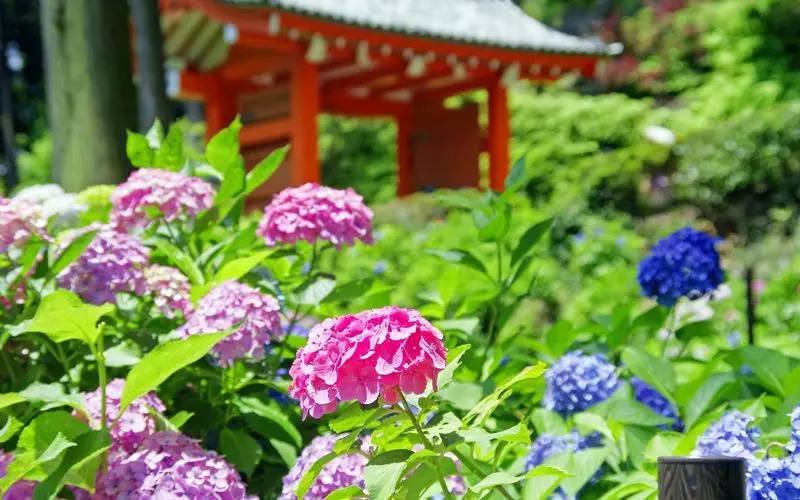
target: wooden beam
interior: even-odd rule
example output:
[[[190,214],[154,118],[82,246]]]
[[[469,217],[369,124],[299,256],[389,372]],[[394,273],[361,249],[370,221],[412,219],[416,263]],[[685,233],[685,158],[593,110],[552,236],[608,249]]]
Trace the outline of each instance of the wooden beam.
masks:
[[[371,98],[358,98],[346,96],[339,94],[323,94],[322,101],[323,111],[328,113],[366,118],[395,117],[409,111],[409,104],[393,102]]]
[[[291,59],[280,54],[266,54],[262,56],[230,60],[221,68],[221,74],[224,80],[232,81],[246,79],[266,73],[285,73],[291,69]]]
[[[386,85],[379,85],[370,88],[373,93],[384,97],[386,94],[402,90],[413,90],[419,88],[436,79],[451,74],[452,68],[440,68],[429,71],[422,75],[418,76],[412,76],[402,73],[390,83]]]
[[[259,122],[243,126],[240,132],[240,144],[243,146],[256,146],[280,140],[285,140],[290,138],[292,134],[292,122],[291,118],[286,118],[282,119]]]
[[[490,189],[498,192],[503,191],[506,177],[508,173],[509,163],[509,150],[510,130],[509,115],[506,89],[497,79],[488,88],[488,137],[489,173]]]
[[[324,83],[323,88],[323,92],[335,92],[350,89],[356,87],[368,85],[372,81],[387,77],[402,72],[405,66],[404,64],[390,64],[390,65],[375,67],[377,68],[366,69],[355,74],[342,77],[331,80]]]
[[[289,54],[297,50],[300,43],[281,36],[273,36],[265,34],[255,33],[248,31],[240,30],[235,45],[239,45],[247,47],[272,50]],[[263,28],[259,31],[264,31]]]
[[[431,101],[440,101],[452,96],[471,91],[485,89],[495,79],[490,76],[468,78],[468,80],[458,81],[451,84],[435,88],[427,89],[415,94],[415,99]]]
[[[305,50],[299,50],[295,52],[290,87],[292,149],[291,156],[292,170],[291,174],[292,184],[298,186],[308,182],[320,182],[320,171],[318,155],[318,116],[321,110],[320,101],[320,85],[318,68],[305,60]]]
[[[408,107],[405,112],[397,115],[396,120],[397,132],[396,136],[397,158],[397,197],[404,196],[411,194],[414,190],[413,181],[413,153],[411,111]]]

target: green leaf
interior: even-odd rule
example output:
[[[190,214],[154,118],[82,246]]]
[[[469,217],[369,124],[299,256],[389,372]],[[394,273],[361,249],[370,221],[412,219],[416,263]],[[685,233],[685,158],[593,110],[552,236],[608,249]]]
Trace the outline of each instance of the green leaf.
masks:
[[[615,440],[613,433],[608,424],[603,417],[597,414],[588,412],[579,413],[574,416],[574,421],[580,428],[598,432],[612,442]]]
[[[365,492],[359,487],[355,485],[351,485],[346,487],[337,489],[328,494],[325,498],[325,500],[346,500],[356,498],[367,498],[367,493]]]
[[[478,271],[487,276],[488,276],[488,272],[482,261],[481,261],[471,253],[465,250],[457,249],[452,249],[450,250],[426,250],[426,253],[437,257],[447,262],[458,264]]]
[[[9,415],[6,420],[5,424],[0,429],[0,444],[5,443],[16,435],[23,427],[24,423],[17,419],[13,416]]]
[[[570,495],[577,495],[578,491],[588,482],[605,461],[609,451],[605,448],[595,448],[578,452],[571,455],[569,460],[569,464],[565,469],[573,473],[573,476],[563,480],[560,485],[562,489]]]
[[[146,139],[147,139],[149,144],[153,144],[157,147],[160,147],[161,143],[164,139],[164,129],[163,125],[157,117],[150,128],[145,135]]]
[[[19,403],[26,402],[27,399],[17,393],[7,393],[3,394],[0,394],[0,409],[2,409]]]
[[[47,442],[45,446],[40,453],[32,451],[19,452],[19,445],[16,452],[14,461],[9,464],[6,470],[6,474],[0,480],[0,492],[7,491],[11,485],[22,479],[35,474],[39,477],[45,477],[44,473],[36,474],[37,468],[43,466],[47,466],[52,469],[56,468],[58,463],[51,464],[54,460],[60,459],[65,450],[76,445],[59,433],[54,433],[53,438]]]
[[[754,374],[761,384],[761,385],[781,398],[785,398],[787,394],[785,383],[792,369],[790,359],[779,351],[753,346],[746,346],[738,350],[737,354],[740,356],[743,363],[750,367]]]
[[[261,459],[263,451],[259,443],[247,433],[240,430],[233,430],[225,428],[221,433],[220,438],[220,450],[236,467],[240,471],[246,475],[250,476]]]
[[[256,253],[252,255],[231,261],[225,264],[217,273],[215,277],[215,282],[220,283],[224,281],[232,279],[236,280],[244,276],[270,255],[274,251],[267,250]]]
[[[540,377],[545,372],[545,364],[540,362],[536,365],[527,367],[518,374],[509,380],[498,386],[494,392],[479,402],[464,418],[464,422],[472,421],[472,427],[483,425],[499,405],[512,394],[511,387],[517,383],[527,380]]]
[[[461,361],[466,352],[471,348],[471,344],[463,344],[451,350],[448,354],[446,367],[439,374],[437,378],[437,385],[439,389],[447,386],[452,380],[456,369],[461,365]]]
[[[675,404],[674,394],[676,381],[676,374],[671,364],[664,360],[654,357],[642,350],[632,347],[627,347],[623,349],[621,357],[623,363],[632,374],[641,379],[653,387],[672,403]]]
[[[100,333],[97,323],[100,318],[114,310],[114,306],[110,304],[98,306],[83,303],[78,295],[66,290],[56,290],[43,298],[32,321],[27,327],[26,332],[41,332],[57,343],[75,339],[83,341],[89,345],[94,346]]]
[[[685,417],[684,421],[687,428],[691,428],[699,418],[715,405],[722,400],[723,394],[732,386],[737,383],[736,376],[731,372],[712,374],[696,391],[689,402],[684,411]]]
[[[88,431],[76,438],[74,446],[67,449],[62,460],[57,468],[43,481],[38,484],[34,493],[34,500],[52,500],[66,484],[67,476],[70,472],[85,468],[80,475],[89,485],[93,485],[96,474],[100,463],[99,459],[102,453],[111,448],[113,443],[110,435],[106,429]]]
[[[67,247],[56,256],[51,255],[50,272],[54,275],[58,274],[82,255],[91,243],[96,235],[97,231],[89,231],[79,236],[69,243]]]
[[[400,478],[405,467],[405,462],[413,453],[408,450],[392,450],[376,456],[369,461],[363,473],[363,477],[366,483],[369,498],[375,500],[388,500],[391,496],[398,488],[397,483]]]
[[[671,432],[661,433],[656,435],[649,441],[645,450],[645,455],[646,459],[652,462],[657,462],[658,458],[664,456],[674,456],[674,452],[678,444],[684,436],[682,434]]]
[[[329,422],[329,427],[336,433],[343,433],[362,426],[372,419],[373,416],[377,413],[377,409],[364,409],[358,404],[353,404],[346,407],[344,411],[340,412],[339,416]]]
[[[185,411],[180,411],[169,419],[170,424],[176,429],[179,430],[184,426],[186,422],[194,416],[194,413]]]
[[[524,500],[546,500],[555,491],[562,480],[574,475],[560,468],[549,465],[540,465],[530,470],[524,477],[526,479],[537,479],[526,481],[523,494]],[[566,459],[562,454],[559,458]],[[566,460],[562,461],[566,464]]]
[[[478,492],[498,486],[514,484],[524,479],[524,476],[515,476],[503,471],[495,472],[490,474],[476,484],[470,487],[471,491]]]
[[[18,394],[28,401],[42,402],[47,404],[51,407],[58,405],[66,405],[80,411],[84,414],[87,414],[84,397],[80,394],[67,394],[61,384],[57,383],[44,384],[35,381]]]
[[[204,277],[192,258],[172,244],[164,240],[158,239],[153,242],[154,246],[163,254],[167,257],[168,261],[180,269],[193,285],[201,285],[205,283]]]
[[[120,403],[120,416],[132,401],[156,388],[174,373],[207,355],[213,346],[233,331],[220,332],[222,333],[195,335],[185,339],[175,340],[157,346],[142,358],[141,362],[133,367],[127,377]]]
[[[501,241],[505,236],[510,228],[511,220],[511,206],[506,204],[491,217],[486,219],[485,223],[476,221],[476,225],[479,229],[478,234],[480,242],[494,242]],[[474,212],[474,215],[477,215],[479,220],[486,217],[482,212]]]
[[[516,190],[520,188],[522,183],[526,180],[526,156],[522,156],[516,160],[505,180],[505,190]]]
[[[111,367],[123,367],[136,365],[140,361],[141,351],[138,345],[133,343],[121,343],[107,349],[104,354],[106,366]]]
[[[318,475],[325,466],[339,455],[335,451],[320,458],[308,469],[299,482],[295,491],[295,494],[298,499],[303,498],[314,483]]]
[[[545,341],[550,351],[550,355],[554,357],[559,357],[568,350],[576,338],[578,332],[570,322],[566,320],[560,320],[549,329],[545,335]]]
[[[277,170],[283,162],[289,150],[288,145],[273,151],[246,174],[244,196],[248,195],[255,191],[260,186],[266,182]]]
[[[557,412],[543,408],[537,408],[533,413],[531,420],[538,435],[544,434],[559,435],[567,434],[567,428],[563,418]]]
[[[715,334],[713,324],[709,319],[704,321],[692,322],[677,329],[675,332],[676,338],[685,344],[695,338],[707,337]]]
[[[302,438],[299,432],[284,413],[277,409],[267,405],[259,399],[254,397],[238,397],[233,401],[237,408],[243,413],[252,413],[268,420],[280,427],[294,442],[299,447],[302,443]]]
[[[523,234],[517,246],[512,253],[511,264],[512,267],[531,251],[542,238],[549,230],[553,223],[553,219],[545,219],[534,224]]]
[[[319,276],[318,278],[296,291],[297,296],[296,300],[297,304],[318,306],[336,287],[336,280],[323,276]]]
[[[529,431],[525,425],[520,423],[502,431],[490,433],[481,428],[471,429],[457,432],[467,443],[488,443],[494,440],[512,443],[531,444]]]
[[[127,130],[126,152],[127,156],[131,163],[135,167],[152,167],[155,154],[148,141],[146,136]]]
[[[488,207],[477,197],[473,191],[465,190],[437,190],[432,195],[435,201],[447,207],[458,208],[467,210],[484,211]]]
[[[349,301],[361,297],[372,288],[373,278],[361,278],[338,285],[330,294],[326,299],[330,301]]]
[[[206,156],[209,162],[223,177],[219,190],[215,199],[216,204],[232,200],[245,190],[246,181],[244,165],[239,153],[240,149],[239,142],[239,133],[241,129],[241,123],[238,116],[229,126],[218,133],[210,140],[206,149]],[[230,211],[230,207],[225,210],[226,214]]]
[[[295,465],[297,457],[297,450],[294,445],[285,442],[275,438],[266,438],[272,447],[273,446],[281,459],[285,463],[288,468],[292,468]]]
[[[183,166],[185,159],[183,148],[184,140],[180,127],[174,125],[169,128],[168,133],[161,143],[153,159],[153,166],[174,171],[179,171]]]
[[[466,411],[471,409],[484,397],[484,388],[480,384],[469,382],[452,381],[444,388],[440,387],[437,393],[441,399],[448,402],[457,409]]]
[[[628,399],[617,398],[609,402],[608,409],[608,418],[623,424],[637,425],[649,427],[653,427],[661,425],[671,425],[674,420],[662,416],[654,412],[648,407],[636,401]]]

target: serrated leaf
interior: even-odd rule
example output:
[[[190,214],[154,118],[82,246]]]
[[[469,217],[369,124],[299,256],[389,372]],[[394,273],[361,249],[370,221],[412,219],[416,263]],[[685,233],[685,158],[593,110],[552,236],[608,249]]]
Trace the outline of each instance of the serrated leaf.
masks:
[[[729,372],[712,374],[695,392],[684,411],[685,418],[684,421],[687,428],[691,428],[699,418],[720,401],[724,392],[737,382],[736,376]]]
[[[636,401],[628,399],[617,398],[609,402],[608,409],[608,418],[623,424],[636,425],[649,427],[653,427],[661,425],[672,425],[673,419],[667,418],[654,412],[648,407]]]
[[[405,467],[405,462],[413,453],[408,450],[392,450],[376,456],[369,461],[363,473],[363,477],[365,481],[370,499],[379,500],[388,500],[394,492],[398,489],[397,484]]]
[[[502,207],[490,217],[486,218],[485,224],[480,224],[478,234],[480,242],[494,242],[501,241],[505,236],[510,228],[511,220],[511,205],[502,205]],[[474,214],[480,214],[482,218],[486,216],[481,212],[474,212]]]
[[[215,279],[217,283],[232,279],[236,280],[244,276],[270,255],[274,251],[268,250],[259,252],[249,256],[227,262],[216,274]]]
[[[488,443],[494,441],[500,441],[514,443],[531,444],[530,434],[526,426],[520,423],[505,430],[492,433],[490,433],[481,428],[459,431],[458,434],[468,443]]]
[[[67,476],[70,472],[86,468],[78,475],[89,485],[93,485],[96,476],[101,454],[110,449],[113,443],[110,435],[106,429],[88,431],[77,437],[74,446],[67,449],[58,467],[45,479],[37,485],[34,494],[34,500],[52,500],[66,484]]]
[[[567,320],[560,320],[549,329],[545,335],[545,341],[550,351],[551,356],[558,357],[567,352],[577,336],[577,331],[573,325]]]
[[[19,403],[26,402],[27,399],[17,393],[7,393],[3,394],[0,394],[0,409],[2,409]]]
[[[146,136],[127,130],[126,153],[129,160],[134,167],[149,167],[153,165],[155,154],[148,141]]]
[[[287,145],[271,152],[267,157],[262,160],[246,174],[244,196],[248,195],[255,191],[260,186],[266,182],[277,170],[283,162],[289,150],[289,146]]]
[[[373,278],[361,278],[338,285],[336,287],[328,296],[326,300],[335,301],[347,301],[362,297],[366,293],[371,289],[373,282]]]
[[[43,333],[54,342],[58,343],[70,340],[81,340],[93,347],[100,333],[97,323],[101,317],[112,312],[116,308],[111,304],[105,304],[98,306],[83,303],[79,296],[71,291],[63,290],[56,290],[43,298],[32,321],[27,327],[26,331]]]
[[[488,272],[482,261],[469,252],[461,249],[441,250],[437,250],[427,250],[426,253],[437,257],[447,262],[461,265],[480,272],[488,277]]]
[[[180,127],[174,125],[169,128],[168,134],[160,144],[158,149],[154,156],[153,162],[153,166],[174,171],[179,171],[183,166],[185,159],[183,148],[184,142],[183,135]]]
[[[511,395],[512,391],[508,390],[518,383],[527,380],[540,377],[545,372],[545,364],[540,362],[536,365],[527,367],[518,374],[502,384],[498,386],[494,392],[479,402],[464,418],[464,423],[472,420],[471,424],[473,427],[483,425],[497,407]]]
[[[52,463],[61,457],[66,450],[76,444],[64,437],[61,433],[55,432],[51,440],[47,441],[44,448],[40,452],[32,451],[19,452],[19,445],[14,459],[7,467],[5,475],[0,480],[0,492],[4,492],[8,490],[10,486],[18,481],[31,475],[39,468],[43,466],[49,466],[52,470],[57,466],[58,462]]]
[[[511,266],[513,267],[524,257],[530,252],[549,230],[553,223],[553,219],[545,219],[534,224],[523,234],[513,252],[512,251]]]
[[[220,333],[195,335],[185,339],[175,340],[156,346],[152,351],[145,355],[139,363],[133,367],[127,376],[120,403],[119,415],[122,415],[124,411],[132,401],[156,388],[173,374],[203,357],[221,340],[232,333],[232,330]]]
[[[141,351],[138,345],[131,343],[121,343],[107,349],[104,354],[106,366],[111,367],[118,367],[133,366],[137,364],[140,360]]]
[[[675,406],[675,401],[674,397],[676,374],[670,363],[664,360],[654,357],[640,349],[632,347],[624,347],[621,357],[622,361],[628,370],[636,376],[653,387],[666,398]]]
[[[4,443],[12,438],[23,428],[24,424],[13,416],[9,415],[6,420],[5,424],[0,429],[0,444]]]
[[[648,443],[645,450],[645,458],[652,462],[657,462],[658,458],[665,456],[673,456],[676,448],[683,437],[683,435],[678,433],[668,432],[670,433],[660,433],[654,436]]]
[[[297,299],[297,303],[303,305],[309,305],[318,306],[334,289],[336,285],[336,280],[324,276],[320,276],[315,280],[296,291]]]
[[[42,402],[48,404],[51,408],[58,405],[65,405],[75,409],[86,415],[85,400],[82,394],[67,394],[61,384],[57,383],[44,384],[38,382],[34,382],[20,392],[19,395],[28,401],[35,402]]]
[[[243,413],[251,413],[266,419],[280,427],[294,442],[297,446],[301,446],[302,442],[302,438],[299,432],[287,417],[279,410],[269,406],[257,398],[253,397],[237,397],[234,401],[235,406]]]
[[[247,433],[239,430],[233,430],[225,428],[220,435],[220,450],[237,469],[246,475],[250,476],[261,459],[263,451],[259,443]]]
[[[567,428],[563,418],[557,412],[543,408],[537,408],[534,412],[531,419],[534,427],[538,435],[544,434],[557,435],[562,435],[567,434]]]
[[[329,426],[333,432],[338,433],[346,432],[356,428],[362,426],[372,419],[377,412],[377,409],[364,409],[357,404],[350,405],[334,419],[329,422]]]
[[[603,464],[608,456],[608,450],[605,448],[592,448],[572,454],[569,459],[568,466],[564,468],[574,474],[572,476],[564,479],[560,485],[563,490],[571,495],[576,495],[589,481]]]
[[[190,280],[193,285],[201,285],[205,283],[205,279],[193,259],[188,255],[169,242],[160,239],[154,241],[153,244],[157,249],[167,257],[168,261],[181,270],[186,277]]]

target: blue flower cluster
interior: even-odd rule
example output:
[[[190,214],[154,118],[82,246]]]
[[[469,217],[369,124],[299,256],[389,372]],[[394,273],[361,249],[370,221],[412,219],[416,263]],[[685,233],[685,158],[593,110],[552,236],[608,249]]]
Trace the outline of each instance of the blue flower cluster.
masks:
[[[639,378],[633,377],[631,382],[634,392],[635,399],[656,413],[662,416],[673,420],[672,429],[679,432],[684,429],[684,425],[678,416],[675,408],[673,404],[654,388]]]
[[[720,420],[709,426],[698,439],[693,455],[700,457],[720,456],[752,458],[760,446],[755,442],[761,435],[760,429],[749,426],[755,419],[737,410],[731,410],[723,415]]]
[[[602,447],[603,443],[602,436],[598,433],[593,433],[586,436],[582,436],[574,430],[565,435],[557,436],[545,434],[540,435],[533,443],[528,454],[525,466],[526,472],[544,463],[552,457],[565,453],[573,453],[591,448]],[[549,498],[549,500],[567,500],[571,498],[559,487]],[[599,469],[590,482],[595,481],[599,476],[601,472]]]
[[[617,390],[620,385],[615,366],[611,363],[602,354],[587,355],[580,351],[573,351],[564,355],[551,366],[545,374],[547,385],[543,403],[546,408],[557,412],[563,416],[567,416],[584,410],[598,403],[605,401]]]
[[[654,298],[661,304],[668,307],[674,305],[680,297],[694,299],[713,292],[724,280],[724,273],[720,265],[720,257],[715,247],[717,239],[688,226],[659,241],[648,256],[638,264],[638,280],[644,295]]]

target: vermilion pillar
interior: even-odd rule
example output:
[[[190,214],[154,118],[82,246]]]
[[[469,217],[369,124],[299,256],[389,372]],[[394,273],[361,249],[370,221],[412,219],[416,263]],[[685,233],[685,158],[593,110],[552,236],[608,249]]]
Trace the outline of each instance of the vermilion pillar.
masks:
[[[510,130],[509,115],[506,89],[498,79],[490,85],[488,89],[488,134],[489,174],[490,188],[495,191],[503,191],[505,180],[508,173],[509,163],[509,152]]]
[[[411,130],[412,126],[410,112],[406,111],[401,113],[396,116],[397,135],[397,160],[398,166],[397,173],[398,179],[397,196],[403,196],[411,194],[414,190],[413,185],[412,173],[413,163],[411,137]]]
[[[297,52],[294,57],[291,80],[291,128],[292,132],[291,143],[292,184],[296,186],[309,182],[320,182],[320,170],[318,152],[318,116],[321,110],[320,103],[320,85],[318,68],[313,64],[305,60],[304,50]]]
[[[221,130],[228,126],[235,118],[238,112],[238,95],[232,86],[226,86],[219,74],[212,74],[208,80],[208,86],[205,98],[206,134],[209,139]]]

